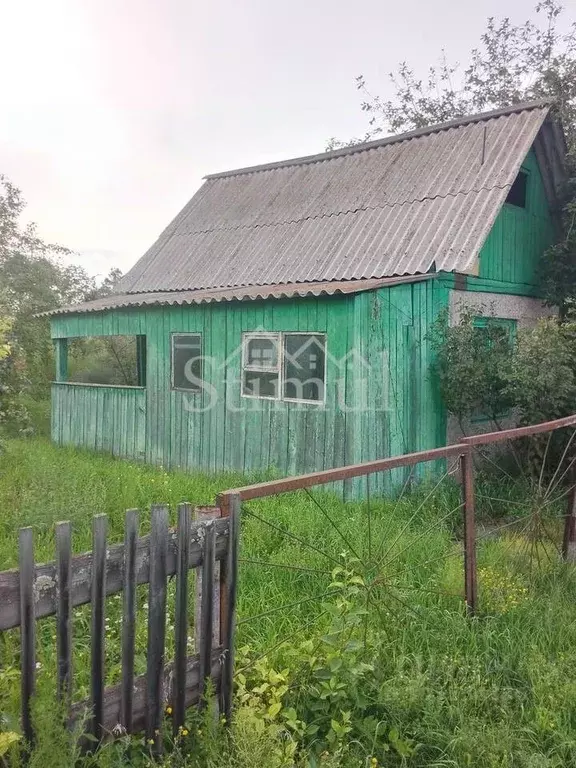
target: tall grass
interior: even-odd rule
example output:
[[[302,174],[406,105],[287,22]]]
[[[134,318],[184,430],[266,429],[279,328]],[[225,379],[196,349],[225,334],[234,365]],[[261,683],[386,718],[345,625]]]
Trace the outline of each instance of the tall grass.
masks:
[[[463,578],[457,487],[446,481],[434,493],[426,486],[398,499],[346,504],[317,488],[310,495],[300,492],[247,503],[243,510],[239,599],[239,647],[247,646],[246,657],[266,656],[269,667],[298,666],[294,655],[305,639],[317,640],[327,628],[331,572],[342,556],[357,557],[367,572],[377,576],[365,630],[378,641],[373,654],[374,672],[365,692],[367,701],[357,703],[363,714],[347,756],[324,758],[324,765],[368,766],[374,739],[360,735],[372,719],[386,735],[392,730],[412,746],[404,757],[385,741],[376,744],[383,765],[533,768],[576,765],[576,583],[571,569],[561,565],[551,548],[541,546],[542,560],[538,569],[520,534],[484,539],[479,546],[480,615],[470,621],[462,607]],[[246,478],[232,475],[215,477],[173,472],[78,451],[56,448],[41,440],[9,441],[0,460],[0,568],[15,566],[18,526],[33,524],[38,560],[53,560],[53,523],[61,518],[73,520],[75,551],[90,550],[91,516],[99,511],[109,513],[112,541],[122,540],[124,509],[162,503],[212,504],[217,491],[246,482]],[[17,710],[17,632],[1,636],[0,706],[6,720],[0,730],[14,724]],[[270,751],[269,734],[255,726],[244,711],[242,744],[245,750],[253,737],[253,760],[232,750],[223,757],[206,757],[205,765],[259,766]],[[76,668],[75,681],[80,694],[87,692],[88,612],[82,608],[75,617]],[[53,623],[45,619],[39,628],[41,683],[47,687],[55,669]],[[495,487],[481,480],[482,495],[500,499],[497,514],[504,517],[514,514],[525,488]],[[113,597],[109,602],[109,645],[117,647],[119,606]],[[103,750],[100,765],[123,765],[128,759],[118,746]],[[289,694],[297,708],[307,709],[298,671]],[[145,596],[140,595],[140,664],[145,663]],[[117,651],[111,650],[107,659],[110,681],[118,672]],[[316,765],[312,753],[296,757],[304,765]],[[172,764],[198,766],[190,756]],[[494,508],[488,504],[481,511],[494,518]]]

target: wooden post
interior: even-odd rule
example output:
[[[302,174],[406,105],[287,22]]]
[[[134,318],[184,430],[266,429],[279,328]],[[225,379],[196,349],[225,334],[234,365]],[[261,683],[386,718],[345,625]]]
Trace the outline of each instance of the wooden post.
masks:
[[[99,742],[103,735],[104,681],[105,647],[105,607],[106,585],[106,557],[107,515],[101,514],[93,517],[93,542],[91,584],[91,606],[92,610],[91,629],[91,700],[92,714],[91,733]]]
[[[160,727],[162,719],[164,659],[166,622],[166,602],[167,588],[166,579],[168,532],[168,509],[164,506],[153,506],[151,517],[149,599],[147,673],[147,707],[146,740],[153,743],[153,751],[157,756],[162,750],[162,741],[160,735]]]
[[[132,732],[134,672],[136,608],[136,556],[139,525],[139,514],[137,509],[131,509],[126,511],[125,524],[124,548],[123,597],[122,636],[122,688],[120,722],[128,734]]]
[[[460,456],[460,463],[462,490],[464,509],[464,556],[465,578],[465,596],[467,608],[470,615],[475,614],[477,607],[477,586],[476,553],[475,509],[474,490],[474,473],[472,453],[470,449]]]
[[[212,647],[217,647],[221,642],[221,606],[223,563],[219,561],[214,564],[213,573],[212,600],[213,598]],[[201,641],[201,623],[203,592],[203,580],[204,567],[197,569],[195,601],[194,631],[195,651],[199,652]],[[217,507],[198,507],[193,511],[196,522],[210,522],[220,518],[221,510]]]
[[[562,553],[563,558],[565,562],[576,562],[576,486],[572,486],[568,498],[567,509],[565,518]]]
[[[57,648],[58,694],[60,701],[65,702],[67,707],[70,706],[72,694],[72,635],[70,589],[71,585],[71,527],[69,522],[56,523],[57,591]]]
[[[206,679],[210,677],[211,669],[212,648],[214,643],[213,620],[219,606],[214,606],[214,593],[216,584],[214,579],[215,563],[215,534],[214,521],[205,523],[202,572],[202,594],[200,624],[199,664],[199,708],[204,709],[206,705],[205,697],[206,687]]]
[[[221,581],[222,596],[221,609],[224,619],[221,626],[221,633],[223,638],[224,656],[221,685],[220,700],[220,707],[229,727],[231,723],[233,685],[236,602],[238,574],[238,558],[240,526],[241,499],[239,493],[229,496],[229,505],[227,509],[229,513],[229,527],[228,554],[225,564],[224,575]]]
[[[173,730],[175,737],[185,722],[185,706],[188,624],[188,571],[191,529],[191,509],[189,504],[180,504],[178,509],[176,594],[175,619],[175,655],[172,696],[173,716]]]
[[[68,338],[58,338],[54,340],[55,361],[56,365],[55,380],[58,382],[66,382],[68,378]]]
[[[19,538],[20,613],[21,637],[21,710],[22,730],[28,746],[34,745],[34,738],[31,717],[31,699],[35,690],[35,625],[34,582],[35,568],[33,546],[33,531],[31,527],[20,529]]]

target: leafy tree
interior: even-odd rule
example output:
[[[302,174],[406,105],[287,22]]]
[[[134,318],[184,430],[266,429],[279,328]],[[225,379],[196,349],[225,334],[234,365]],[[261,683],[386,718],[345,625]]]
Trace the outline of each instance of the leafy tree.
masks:
[[[47,397],[53,370],[53,355],[47,320],[34,317],[37,313],[80,300],[94,287],[94,281],[82,267],[65,264],[62,257],[69,257],[71,252],[62,246],[47,243],[39,237],[33,224],[22,226],[21,217],[25,203],[19,190],[5,177],[0,175],[0,282],[5,310],[11,318],[11,353],[3,371],[4,384],[14,392],[25,390],[37,398]]]
[[[534,328],[520,331],[516,348],[512,357],[508,375],[508,391],[519,413],[521,423],[531,424],[573,414],[576,401],[576,323],[572,322],[559,323],[553,318],[540,319]]]
[[[108,296],[114,292],[119,282],[123,275],[122,271],[118,268],[111,268],[109,272],[100,285],[95,287],[87,292],[84,297],[84,301],[88,301]]]
[[[560,241],[546,250],[541,257],[538,269],[538,277],[542,295],[547,305],[558,307],[561,322],[567,321],[576,297],[576,196],[572,193],[573,197],[565,204],[562,215],[564,236]]]
[[[11,419],[17,427],[26,423],[23,394],[38,401],[48,398],[50,382],[53,377],[53,350],[47,319],[35,317],[38,313],[109,293],[120,276],[119,270],[112,270],[101,286],[80,266],[68,263],[72,253],[64,247],[46,242],[39,237],[34,224],[22,225],[21,218],[25,205],[21,192],[5,177],[0,174],[0,352],[0,388],[4,393],[1,408],[5,422]]]
[[[368,115],[368,128],[364,136],[344,142],[332,138],[327,148],[336,148],[376,138],[382,134],[403,132],[482,111],[510,106],[515,103],[544,97],[552,100],[564,127],[568,148],[567,163],[570,179],[564,194],[562,218],[564,231],[561,240],[543,255],[539,269],[539,281],[546,304],[559,307],[561,320],[567,320],[569,305],[576,295],[576,21],[571,21],[567,32],[562,32],[560,26],[566,10],[560,0],[539,0],[535,7],[538,22],[529,21],[515,25],[508,17],[498,20],[491,16],[478,45],[470,53],[468,65],[464,67],[449,61],[444,51],[436,63],[422,79],[406,61],[402,62],[396,71],[388,75],[393,88],[393,97],[387,99],[370,93],[363,75],[356,78],[357,87],[364,97],[360,107]]]
[[[376,138],[381,134],[402,132],[449,120],[476,112],[505,107],[517,102],[544,97],[552,98],[558,106],[572,152],[576,145],[576,20],[572,23],[568,33],[561,33],[558,22],[566,10],[558,0],[542,0],[535,5],[541,23],[527,22],[515,26],[508,16],[500,20],[490,17],[478,46],[471,51],[469,65],[463,69],[459,64],[449,62],[444,51],[435,66],[429,68],[426,78],[420,78],[407,62],[401,62],[397,72],[388,74],[395,93],[389,100],[371,94],[362,75],[356,78],[357,87],[365,97],[360,107],[368,116],[368,129],[363,137],[346,142],[330,139],[330,147],[338,147]]]

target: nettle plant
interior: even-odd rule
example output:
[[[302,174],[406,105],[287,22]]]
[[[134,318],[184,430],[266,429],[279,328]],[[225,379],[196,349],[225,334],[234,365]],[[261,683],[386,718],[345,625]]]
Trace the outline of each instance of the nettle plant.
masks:
[[[322,605],[322,613],[330,615],[328,626],[321,632],[296,645],[287,646],[281,654],[281,669],[272,666],[266,657],[252,660],[249,646],[241,648],[236,661],[240,669],[236,676],[238,712],[242,717],[247,713],[261,721],[261,727],[273,732],[278,746],[271,766],[295,756],[304,748],[310,766],[325,765],[334,759],[346,759],[354,748],[359,748],[367,765],[375,766],[385,753],[393,753],[402,758],[410,757],[415,748],[411,740],[402,736],[397,727],[377,717],[378,707],[377,670],[374,664],[382,642],[381,628],[368,621],[370,612],[368,596],[371,588],[370,578],[359,560],[343,557],[343,564],[332,571],[329,589],[334,593],[331,601]],[[370,753],[366,753],[366,745],[371,745]]]

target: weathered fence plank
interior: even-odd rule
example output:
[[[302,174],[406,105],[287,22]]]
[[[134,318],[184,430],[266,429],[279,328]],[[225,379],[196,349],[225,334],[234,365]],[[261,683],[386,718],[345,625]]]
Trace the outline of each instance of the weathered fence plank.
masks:
[[[31,699],[35,690],[35,671],[36,667],[35,654],[35,622],[34,599],[34,568],[33,531],[31,527],[20,529],[19,538],[20,599],[21,613],[21,713],[23,735],[28,743],[32,745],[34,738],[31,719]]]
[[[214,595],[214,568],[215,564],[214,549],[215,538],[213,521],[205,526],[204,551],[202,570],[202,589],[200,643],[199,647],[200,667],[200,708],[204,707],[205,703],[203,699],[206,689],[206,678],[209,674],[211,654],[213,639]]]
[[[188,582],[188,568],[191,524],[191,506],[187,504],[180,504],[178,508],[176,592],[175,621],[175,651],[172,704],[173,710],[173,728],[175,736],[185,720],[186,669],[187,661],[188,627],[188,601],[189,597]]]
[[[126,511],[124,546],[124,573],[123,596],[122,635],[122,689],[120,722],[127,733],[131,733],[133,728],[132,721],[135,645],[136,607],[136,562],[137,542],[139,526],[139,515],[138,510],[132,509]]]
[[[56,547],[57,581],[58,602],[57,611],[57,682],[59,699],[63,702],[70,703],[72,694],[72,634],[70,592],[71,570],[71,526],[69,522],[61,522],[56,524]]]
[[[19,595],[20,583],[18,570],[0,571],[0,631],[20,626],[20,606]],[[37,619],[56,614],[57,609],[57,569],[55,563],[35,566],[35,613]],[[88,552],[74,557],[71,563],[71,584],[70,599],[72,608],[89,603],[91,598],[90,570],[92,561],[92,553]],[[106,596],[122,592],[124,581],[124,543],[109,547],[107,563]],[[144,536],[138,540],[135,559],[136,585],[149,583],[150,566],[149,559],[149,536]],[[192,524],[188,568],[193,569],[202,564],[202,543],[199,524]],[[219,561],[226,557],[228,519],[221,519],[216,524],[216,557]],[[167,576],[176,574],[177,545],[177,534],[173,532],[169,535],[166,565]]]
[[[150,572],[147,661],[147,714],[146,739],[154,742],[154,751],[158,754],[161,750],[161,740],[159,732],[162,716],[164,659],[166,624],[167,569],[166,568],[168,529],[168,509],[163,506],[154,506],[152,510],[150,544]]]
[[[220,580],[221,576],[221,562],[217,560],[214,565],[212,594],[213,598],[213,647],[221,643],[220,626],[221,590]],[[194,626],[195,649],[198,650],[200,645],[201,625],[201,616],[203,585],[203,567],[196,570],[196,592]],[[221,510],[215,506],[203,506],[194,508],[194,513],[196,521],[200,523],[208,523],[212,524],[215,520],[220,520]]]
[[[229,535],[228,556],[225,562],[225,571],[224,578],[220,581],[225,585],[224,635],[224,660],[221,685],[221,711],[229,725],[231,722],[234,660],[234,649],[236,614],[236,605],[238,570],[238,556],[240,528],[241,498],[239,494],[230,494],[228,508],[229,516]]]
[[[122,683],[105,689],[104,696],[104,705],[102,727],[105,732],[111,734],[116,733],[116,727],[120,721],[121,711]],[[148,709],[147,700],[147,685],[146,674],[134,678],[132,721],[133,732],[143,732],[146,726]],[[187,659],[186,668],[185,705],[186,709],[197,703],[199,699],[199,659],[197,655]],[[211,678],[217,693],[220,689],[223,649],[219,647],[212,651],[211,666]],[[162,708],[169,703],[168,692],[170,688],[170,681],[173,674],[173,664],[165,664],[161,688],[162,693],[161,704]],[[85,719],[86,715],[89,710],[89,702],[80,702],[73,707],[72,723]]]
[[[93,556],[91,580],[92,584],[91,605],[92,610],[91,629],[91,703],[92,715],[90,733],[98,740],[102,739],[103,732],[102,728],[104,695],[105,634],[106,561],[106,547],[108,520],[106,515],[97,515],[93,520]]]

